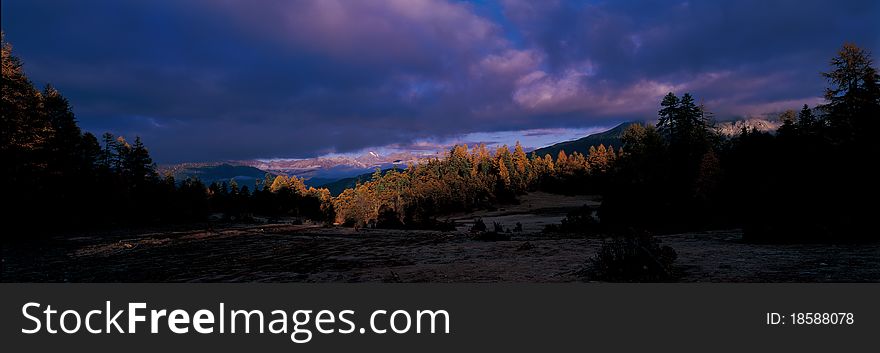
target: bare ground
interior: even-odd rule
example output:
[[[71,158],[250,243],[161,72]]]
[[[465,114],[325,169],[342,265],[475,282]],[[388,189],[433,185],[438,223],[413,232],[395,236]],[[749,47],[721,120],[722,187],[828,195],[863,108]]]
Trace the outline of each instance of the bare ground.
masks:
[[[603,240],[593,237],[549,235],[539,233],[544,225],[559,222],[569,210],[585,204],[598,205],[597,200],[587,197],[568,197],[537,193],[526,196],[520,204],[488,211],[450,216],[459,226],[456,232],[380,230],[281,224],[250,226],[227,226],[215,229],[147,232],[129,231],[11,243],[3,242],[0,279],[4,282],[418,282],[555,282],[588,281],[582,273],[587,260],[595,254]],[[789,245],[744,243],[738,230],[719,231],[658,236],[664,244],[672,246],[678,253],[676,269],[683,282],[880,282],[880,244],[807,244]],[[466,231],[476,217],[481,217],[490,227],[493,221],[502,223],[508,229],[517,222],[523,223],[524,232],[512,233],[512,240],[488,242],[473,239]]]

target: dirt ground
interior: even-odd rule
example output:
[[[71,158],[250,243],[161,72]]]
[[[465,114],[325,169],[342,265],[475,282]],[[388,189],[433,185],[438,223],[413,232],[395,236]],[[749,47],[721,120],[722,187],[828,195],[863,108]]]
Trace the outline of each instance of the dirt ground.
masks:
[[[540,232],[546,224],[558,223],[569,210],[585,205],[598,205],[598,201],[589,197],[568,197],[538,193],[525,196],[520,204],[489,211],[449,216],[458,226],[455,232],[381,230],[282,224],[229,226],[178,231],[120,231],[13,243],[3,240],[0,278],[4,282],[556,282],[589,281],[582,273],[587,260],[595,254],[603,240],[595,237],[548,235]],[[676,269],[682,282],[880,282],[880,244],[807,244],[789,245],[744,243],[738,230],[657,236],[677,251]],[[517,221],[522,223],[524,231],[511,233],[511,240],[483,241],[473,239],[467,230],[478,216],[490,227],[494,221],[512,229]]]

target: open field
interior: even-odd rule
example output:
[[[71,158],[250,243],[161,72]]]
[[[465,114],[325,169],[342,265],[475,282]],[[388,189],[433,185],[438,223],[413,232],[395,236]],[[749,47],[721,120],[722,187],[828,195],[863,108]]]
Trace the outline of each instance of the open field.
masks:
[[[148,232],[123,232],[2,244],[2,282],[374,282],[555,282],[590,281],[583,274],[586,261],[595,254],[603,240],[595,237],[548,235],[538,232],[547,224],[559,222],[569,210],[585,204],[596,205],[598,201],[588,197],[566,197],[538,193],[526,196],[520,204],[489,211],[450,216],[460,227],[454,232],[382,230],[281,224],[218,227],[214,229]],[[658,236],[664,244],[672,246],[679,254],[675,269],[683,282],[880,282],[880,244],[807,244],[787,245],[742,243],[740,231],[729,230]],[[476,241],[466,232],[475,217],[482,217],[489,227],[495,220],[512,229],[516,221],[523,224],[524,231],[512,233],[511,241]]]

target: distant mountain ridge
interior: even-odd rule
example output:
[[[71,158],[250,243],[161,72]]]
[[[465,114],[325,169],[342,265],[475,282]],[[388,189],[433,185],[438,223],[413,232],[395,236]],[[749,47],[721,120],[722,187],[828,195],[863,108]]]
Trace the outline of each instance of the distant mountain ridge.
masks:
[[[337,196],[346,189],[353,188],[359,183],[363,183],[368,181],[372,181],[375,170],[372,172],[363,174],[353,177],[343,178],[327,183],[319,185],[316,187],[328,189],[333,196]],[[380,170],[383,175],[394,168]]]
[[[647,123],[641,122],[626,122],[604,132],[595,133],[579,139],[557,143],[553,145],[533,150],[539,157],[548,154],[555,158],[558,154],[560,150],[564,150],[568,155],[576,151],[580,153],[587,154],[591,146],[605,145],[606,147],[611,146],[618,148],[622,145],[621,138],[626,128],[633,124],[639,124],[644,125]],[[760,118],[751,117],[748,118],[730,121],[714,122],[713,129],[722,136],[731,137],[739,135],[744,128],[761,132],[774,133],[781,125],[781,121],[774,119]]]
[[[207,184],[216,181],[228,181],[233,179],[242,186],[247,185],[252,186],[256,180],[264,178],[266,173],[273,175],[294,175],[305,179],[307,185],[317,187],[326,187],[335,195],[359,182],[369,181],[376,168],[386,171],[392,168],[404,169],[408,165],[415,164],[430,159],[441,157],[445,151],[426,153],[400,152],[384,155],[371,151],[361,155],[351,156],[342,155],[301,159],[283,159],[230,161],[199,163],[186,163],[160,167],[160,174],[171,173],[178,181],[190,177],[197,177]],[[587,154],[591,146],[603,145],[618,148],[622,145],[621,138],[625,129],[632,124],[646,125],[644,122],[625,122],[605,131],[574,140],[561,142],[533,150],[539,157],[548,154],[555,158],[561,149],[570,154],[576,151],[580,153]],[[744,128],[753,129],[764,132],[774,132],[781,124],[778,120],[759,118],[748,118],[734,121],[715,122],[713,127],[719,134],[729,137],[738,135]]]
[[[428,158],[434,158],[439,155],[435,153],[419,154],[408,152],[399,152],[383,155],[373,151],[368,152],[357,156],[332,156],[303,159],[283,159],[242,161],[241,163],[264,170],[283,172],[287,174],[299,174],[318,169],[340,168],[357,169],[368,169],[390,165],[402,165],[413,164]]]
[[[425,160],[439,157],[442,152],[432,153],[421,153],[401,152],[384,155],[370,151],[361,155],[353,156],[332,156],[303,159],[241,160],[236,160],[213,162],[187,163],[161,166],[159,170],[160,174],[172,174],[178,181],[191,177],[197,177],[204,183],[209,184],[215,181],[228,181],[234,179],[241,185],[248,185],[252,187],[256,179],[264,178],[265,174],[295,176],[305,179],[306,185],[318,187],[343,179],[350,179],[364,174],[371,175],[376,168],[384,170],[395,167],[403,169],[408,165],[418,163]],[[341,184],[352,184],[348,181]]]
[[[633,124],[645,124],[642,122],[626,122],[620,124],[613,128],[603,132],[595,133],[579,139],[557,143],[552,145],[534,150],[537,155],[542,156],[548,154],[555,158],[558,154],[560,150],[564,150],[568,155],[576,151],[583,154],[587,154],[591,146],[597,146],[601,144],[607,146],[613,146],[616,148],[621,145],[621,138],[624,131],[627,127]]]
[[[781,121],[762,118],[747,118],[733,121],[717,122],[714,126],[715,130],[722,136],[731,137],[739,135],[744,128],[751,130],[753,129],[760,132],[766,132],[773,133],[782,125]]]
[[[178,165],[159,170],[161,174],[169,173],[179,182],[189,178],[197,178],[205,184],[210,184],[214,182],[227,182],[234,180],[241,186],[247,186],[253,188],[257,180],[263,180],[266,174],[275,175],[277,174],[269,172],[257,168],[241,165],[234,165],[226,163],[212,164],[194,164]]]

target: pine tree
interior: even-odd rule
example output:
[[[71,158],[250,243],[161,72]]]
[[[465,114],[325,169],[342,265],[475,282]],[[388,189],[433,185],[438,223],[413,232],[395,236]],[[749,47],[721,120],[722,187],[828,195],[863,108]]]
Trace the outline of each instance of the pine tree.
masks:
[[[560,150],[554,163],[558,166],[565,165],[567,162],[568,157],[564,150]]]
[[[261,190],[264,191],[270,191],[271,187],[274,183],[275,177],[274,179],[270,173],[266,173],[263,181]]]
[[[816,119],[812,111],[806,103],[798,114],[797,121],[797,128],[803,132],[807,132],[812,131],[816,128]]]
[[[102,136],[102,141],[103,149],[102,147],[99,163],[102,169],[109,171],[113,169],[116,164],[119,157],[116,153],[117,149],[116,144],[116,139],[114,135],[106,131]]]
[[[797,115],[794,111],[789,109],[779,115],[779,119],[782,123],[778,130],[778,134],[783,135],[789,135],[794,133],[795,128],[797,119]]]
[[[556,167],[552,157],[551,158],[550,154],[545,154],[544,159],[544,165],[546,166],[548,175],[554,175]]]
[[[797,114],[794,110],[788,109],[779,115],[778,119],[784,123],[786,122],[793,123],[797,120]]]
[[[511,177],[507,167],[505,163],[504,164],[503,161],[499,163],[498,168],[498,177],[502,184],[506,187],[510,186],[511,182]]]
[[[139,137],[136,137],[134,145],[127,149],[124,155],[124,165],[123,169],[127,172],[130,179],[133,184],[138,185],[153,181],[157,179],[158,175],[155,170],[155,166],[146,148]]]
[[[129,154],[131,153],[132,147],[125,139],[123,136],[118,136],[112,146],[114,150],[112,151],[116,157],[113,164],[113,168],[117,174],[126,176],[130,174],[130,170],[126,168],[130,165],[127,163],[129,160]]]
[[[516,141],[513,157],[513,161],[517,172],[521,175],[526,174],[528,165],[528,158],[522,146],[519,141]]]
[[[695,100],[689,93],[685,93],[681,99],[679,110],[678,123],[682,128],[680,139],[688,140],[701,138],[703,133],[705,130],[705,122],[703,119],[703,110],[695,104]]]
[[[530,177],[530,164],[527,156],[518,140],[513,151],[512,161],[514,169],[513,182],[515,184],[517,192],[522,192],[527,189]]]
[[[288,179],[288,186],[295,194],[300,195],[306,195],[307,191],[307,188],[303,180],[305,179],[293,176]],[[381,179],[381,170],[377,167],[377,172]],[[375,173],[374,176],[375,178]]]
[[[609,163],[608,155],[609,153],[608,149],[603,145],[605,144],[600,144],[597,149],[595,146],[591,146],[588,157],[589,163],[592,168],[597,171],[603,172],[603,173],[607,171]]]
[[[95,135],[88,132],[83,134],[80,143],[78,150],[80,154],[79,159],[83,170],[93,171],[98,167],[101,156],[101,147]]]
[[[677,96],[674,93],[670,92],[661,100],[661,108],[658,112],[659,118],[657,126],[661,133],[668,136],[676,135],[678,127],[677,125],[681,102]]]
[[[60,175],[72,176],[78,169],[77,157],[81,143],[82,133],[76,122],[68,101],[52,85],[47,85],[43,93],[43,108],[54,132],[47,142],[47,152],[50,156],[49,167],[54,172]]]
[[[239,186],[237,182],[234,178],[231,178],[229,182],[230,192],[231,195],[236,196],[238,195],[240,191]]]
[[[877,128],[880,117],[880,76],[873,65],[873,61],[869,52],[853,44],[847,43],[831,61],[832,71],[822,74],[828,81],[831,87],[826,88],[824,96],[828,103],[822,107],[828,114],[828,119],[836,134],[845,141],[863,137],[869,139],[873,138]]]
[[[24,73],[20,60],[12,54],[12,46],[5,41],[5,36],[0,33],[2,46],[2,102],[0,102],[0,157],[3,161],[0,177],[4,185],[15,185],[15,190],[8,196],[14,200],[22,198],[30,198],[27,193],[41,189],[42,178],[47,164],[45,149],[45,142],[51,138],[53,130],[41,107],[42,97]]]
[[[284,189],[288,188],[289,184],[288,178],[282,175],[278,175],[270,185],[270,191],[274,192],[278,192]]]
[[[0,149],[4,154],[13,153],[26,153],[31,152],[38,148],[51,136],[52,128],[50,123],[44,114],[40,114],[41,95],[35,88],[23,71],[21,61],[12,54],[12,46],[5,41],[5,34],[0,34],[2,45],[2,105],[0,111]]]
[[[668,93],[661,102],[661,108],[659,115],[658,130],[668,143],[676,149],[686,151],[695,149],[698,155],[703,154],[701,150],[708,147],[710,134],[708,120],[711,115],[703,105],[697,105],[690,93],[685,93],[680,100],[672,93]]]

